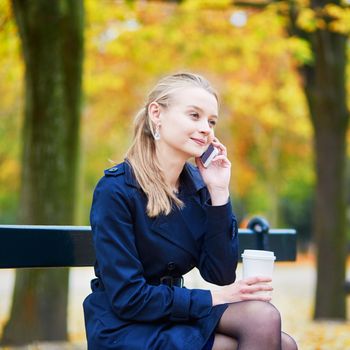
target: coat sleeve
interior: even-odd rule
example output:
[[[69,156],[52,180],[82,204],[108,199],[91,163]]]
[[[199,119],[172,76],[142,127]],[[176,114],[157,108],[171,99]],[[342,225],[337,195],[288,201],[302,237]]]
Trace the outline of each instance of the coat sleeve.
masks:
[[[203,317],[209,314],[212,307],[211,293],[207,290],[179,288],[162,285],[154,286],[146,283],[144,276],[142,263],[139,258],[135,242],[133,215],[130,199],[123,183],[116,178],[104,177],[96,187],[90,217],[96,254],[96,275],[101,278],[110,305],[114,312],[120,319],[145,322],[166,319],[176,322],[180,322]]]
[[[200,254],[198,268],[203,278],[207,281],[219,285],[226,285],[234,282],[236,278],[236,270],[238,258],[238,233],[236,217],[233,214],[230,199],[226,205],[218,206],[211,206],[209,200],[203,205],[206,211],[207,217],[206,231],[204,237]]]

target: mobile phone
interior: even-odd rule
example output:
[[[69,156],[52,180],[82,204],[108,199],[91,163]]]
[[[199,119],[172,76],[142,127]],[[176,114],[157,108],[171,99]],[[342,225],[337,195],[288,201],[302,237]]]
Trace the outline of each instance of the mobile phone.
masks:
[[[219,152],[211,143],[208,148],[200,157],[202,163],[205,168],[207,168],[211,162],[212,160]]]

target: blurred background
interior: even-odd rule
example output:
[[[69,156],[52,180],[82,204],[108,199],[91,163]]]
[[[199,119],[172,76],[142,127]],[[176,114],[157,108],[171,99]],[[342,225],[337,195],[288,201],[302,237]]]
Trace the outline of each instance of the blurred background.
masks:
[[[133,117],[142,105],[148,91],[161,76],[178,71],[190,71],[202,74],[210,80],[221,96],[219,122],[215,133],[227,147],[232,166],[231,195],[241,228],[254,215],[262,215],[269,220],[271,227],[295,228],[298,233],[298,262],[280,264],[276,269],[276,304],[280,306],[285,324],[300,343],[300,349],[350,349],[350,328],[344,288],[350,232],[350,158],[348,121],[350,96],[349,63],[350,10],[348,1],[278,1],[143,1],[84,0],[24,1],[0,1],[0,224],[89,224],[89,212],[93,190],[104,169],[122,160],[132,138]],[[69,294],[68,304],[68,324],[57,340],[70,340],[71,346],[85,349],[81,302],[88,292],[92,269],[72,269],[69,277],[59,277]],[[5,344],[16,345],[31,344],[32,348],[49,348],[50,344],[34,345],[49,339],[43,334],[22,339],[8,335],[23,328],[23,317],[11,313],[12,292],[15,284],[14,270],[2,270],[0,274],[0,333]],[[187,277],[188,286],[205,286],[194,272]],[[321,309],[330,300],[342,300],[335,306]],[[333,271],[341,271],[331,289]],[[71,214],[66,216],[60,214],[66,206]],[[24,309],[26,304],[19,299],[15,302]],[[57,182],[56,178],[66,178],[68,183]],[[53,160],[58,153],[62,158]],[[67,83],[56,89],[62,81]],[[60,205],[53,198],[60,198]]]

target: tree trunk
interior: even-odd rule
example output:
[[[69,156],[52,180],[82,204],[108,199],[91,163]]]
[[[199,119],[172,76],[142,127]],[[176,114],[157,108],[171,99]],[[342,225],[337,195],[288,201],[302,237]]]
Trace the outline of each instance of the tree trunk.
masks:
[[[316,236],[317,248],[317,275],[316,298],[314,317],[316,319],[346,319],[346,296],[344,287],[346,272],[346,243],[345,206],[345,132],[326,129],[324,125],[318,125],[318,129],[315,142],[316,164],[318,174],[316,190],[316,205],[313,225]]]
[[[25,64],[25,114],[23,130],[22,173],[21,204],[19,221],[23,224],[43,224],[60,225],[74,224],[74,214],[79,143],[79,129],[83,48],[83,5],[81,0],[38,0],[32,1],[12,0],[13,10],[21,38],[23,55]],[[29,343],[35,340],[67,340],[68,269],[59,269],[51,270],[35,269],[17,271],[10,318],[4,329],[2,343],[16,345]]]
[[[346,131],[348,126],[349,114],[347,109],[346,98],[345,70],[346,66],[346,37],[342,35],[323,30],[317,30],[311,37],[311,42],[314,54],[314,66],[304,68],[305,86],[315,137],[314,145],[315,151],[317,180],[316,187],[316,203],[314,212],[313,229],[317,245],[317,275],[316,298],[314,319],[346,319],[346,297],[344,288],[346,261],[346,188],[345,175],[346,153]]]
[[[309,41],[314,57],[313,64],[306,64],[300,69],[304,80],[304,86],[314,132],[314,140],[316,183],[316,194],[313,221],[313,233],[317,249],[317,280],[314,319],[346,319],[346,297],[344,288],[346,267],[346,140],[346,134],[349,122],[349,112],[347,107],[346,74],[346,50],[347,36],[329,30],[327,24],[325,29],[317,28],[313,33],[305,32],[296,26],[296,21],[298,10],[295,2],[290,2],[291,33]],[[313,0],[310,6],[317,12],[325,6],[331,3],[341,6],[341,1]],[[327,22],[331,18],[323,18]]]

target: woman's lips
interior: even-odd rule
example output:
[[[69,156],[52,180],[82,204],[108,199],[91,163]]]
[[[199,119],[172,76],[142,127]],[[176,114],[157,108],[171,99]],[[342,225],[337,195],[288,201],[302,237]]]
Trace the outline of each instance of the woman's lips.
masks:
[[[190,138],[199,145],[202,146],[203,146],[207,143],[203,140],[197,139],[195,138]]]

